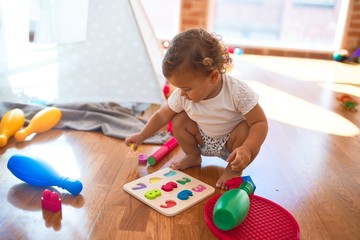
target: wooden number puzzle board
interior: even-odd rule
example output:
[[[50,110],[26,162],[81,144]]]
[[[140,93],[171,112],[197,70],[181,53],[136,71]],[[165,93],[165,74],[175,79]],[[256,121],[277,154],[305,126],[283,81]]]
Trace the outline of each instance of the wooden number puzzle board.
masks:
[[[124,190],[159,212],[167,216],[173,216],[199,202],[214,193],[215,189],[211,186],[180,171],[169,168],[165,168],[158,171],[128,183],[123,186]]]

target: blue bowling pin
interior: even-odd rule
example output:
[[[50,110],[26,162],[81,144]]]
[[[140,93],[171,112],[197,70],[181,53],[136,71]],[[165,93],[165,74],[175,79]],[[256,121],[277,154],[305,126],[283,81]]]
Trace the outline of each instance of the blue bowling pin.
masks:
[[[78,194],[82,191],[83,185],[79,180],[72,180],[67,177],[62,176],[48,163],[40,159],[18,154],[14,154],[9,160],[7,166],[10,171],[18,178],[23,181],[31,185],[44,187],[53,186],[57,186],[61,188],[65,189],[74,195]]]

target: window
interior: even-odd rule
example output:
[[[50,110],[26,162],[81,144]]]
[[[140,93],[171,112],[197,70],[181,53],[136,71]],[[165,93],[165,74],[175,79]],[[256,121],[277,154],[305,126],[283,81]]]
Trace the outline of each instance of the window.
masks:
[[[226,39],[228,44],[254,46],[270,46],[282,48],[307,49],[325,50],[332,51],[339,48],[343,31],[348,4],[348,0],[217,0],[215,6],[214,31],[221,35]]]
[[[168,40],[173,38],[177,34],[179,30],[180,8],[180,0],[141,0],[141,2],[149,20],[158,39]]]
[[[294,5],[295,4],[304,5],[310,5],[322,7],[331,7],[335,6],[336,0],[293,0]]]

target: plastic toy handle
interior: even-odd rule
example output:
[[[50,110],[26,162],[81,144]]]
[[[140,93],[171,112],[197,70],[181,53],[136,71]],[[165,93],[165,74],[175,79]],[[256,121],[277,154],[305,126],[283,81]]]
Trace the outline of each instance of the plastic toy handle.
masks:
[[[28,136],[32,133],[30,129],[29,128],[25,128],[19,131],[15,134],[15,140],[18,142],[24,142],[27,136]]]
[[[0,134],[0,147],[4,147],[7,143],[8,139],[7,135],[4,134]]]
[[[30,120],[29,125],[25,128],[19,131],[15,134],[15,140],[19,142],[21,142],[25,141],[26,137],[33,133],[39,133],[47,131],[56,126],[56,124],[60,121],[62,114],[61,110],[55,107],[48,107],[43,109],[34,115],[34,117]]]
[[[82,183],[78,180],[74,180],[67,178],[65,178],[62,183],[61,181],[58,185],[60,187],[67,190],[68,191],[73,195],[77,195],[82,191],[83,187]]]
[[[249,195],[254,192],[254,187],[251,182],[246,181],[241,184],[240,188],[230,190],[224,193],[217,201],[214,207],[213,216],[214,224],[220,229],[225,231],[230,230],[234,228],[243,222],[247,215],[249,211],[250,206],[250,202]]]

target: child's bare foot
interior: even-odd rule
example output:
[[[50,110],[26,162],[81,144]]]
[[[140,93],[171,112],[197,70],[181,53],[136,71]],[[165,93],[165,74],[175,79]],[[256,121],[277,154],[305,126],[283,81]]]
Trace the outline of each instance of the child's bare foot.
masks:
[[[228,166],[225,169],[218,181],[217,180],[216,186],[217,188],[221,188],[222,189],[227,190],[226,181],[232,179],[232,178],[241,176],[241,173],[238,173],[231,170],[231,169],[228,164]]]
[[[201,156],[202,155],[194,156],[186,155],[181,159],[175,160],[172,164],[171,162],[170,168],[174,169],[175,170],[183,170],[192,167],[200,165],[202,161]]]

